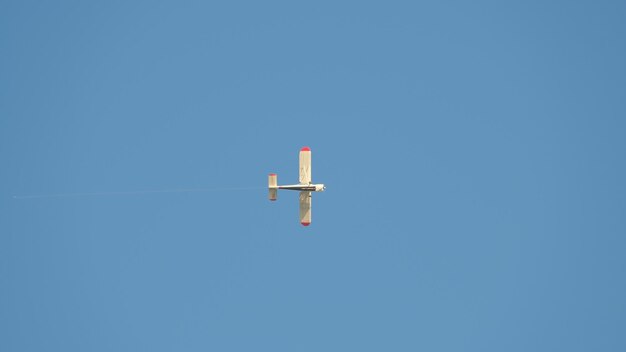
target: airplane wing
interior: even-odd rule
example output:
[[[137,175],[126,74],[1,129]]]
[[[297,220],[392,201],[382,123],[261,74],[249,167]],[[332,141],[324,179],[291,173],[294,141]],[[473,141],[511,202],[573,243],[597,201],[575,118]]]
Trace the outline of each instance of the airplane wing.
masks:
[[[307,191],[301,191],[299,196],[300,216],[300,220],[301,224],[305,226],[309,226],[311,222],[311,201],[312,199],[311,192]]]
[[[312,179],[311,174],[311,152],[309,147],[303,147],[300,152],[299,157],[299,184],[310,184]]]

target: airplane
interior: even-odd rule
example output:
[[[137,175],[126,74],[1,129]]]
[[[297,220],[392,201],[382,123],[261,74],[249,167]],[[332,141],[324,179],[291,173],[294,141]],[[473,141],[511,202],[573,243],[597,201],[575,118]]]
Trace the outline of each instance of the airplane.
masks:
[[[303,226],[309,226],[311,223],[311,192],[321,192],[325,190],[325,184],[313,184],[311,181],[311,151],[309,147],[303,147],[299,153],[299,184],[291,185],[277,185],[277,174],[273,173],[269,174],[268,186],[269,190],[269,201],[277,201],[277,193],[279,189],[292,190],[300,191],[299,199],[300,211],[300,221]]]

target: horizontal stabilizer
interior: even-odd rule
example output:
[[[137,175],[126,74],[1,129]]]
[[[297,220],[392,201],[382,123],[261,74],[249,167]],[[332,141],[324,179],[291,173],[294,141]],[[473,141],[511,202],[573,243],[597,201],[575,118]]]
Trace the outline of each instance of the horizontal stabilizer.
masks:
[[[274,201],[277,199],[277,193],[278,189],[277,180],[277,175],[272,173],[273,174],[269,174],[268,179],[269,196],[269,200]]]

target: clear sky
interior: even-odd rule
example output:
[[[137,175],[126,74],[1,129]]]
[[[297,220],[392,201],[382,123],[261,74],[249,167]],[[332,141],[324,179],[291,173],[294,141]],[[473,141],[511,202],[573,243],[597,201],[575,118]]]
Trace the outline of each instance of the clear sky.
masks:
[[[0,10],[0,282],[0,351],[625,351],[626,343],[626,2],[625,1],[407,1],[403,2],[187,1],[3,1]],[[297,192],[280,192],[278,202],[267,201],[267,173],[276,172],[280,183],[297,183],[298,150],[305,145],[313,150],[313,181],[327,184],[327,191],[313,196],[313,224],[307,228],[299,225]],[[259,188],[205,192],[125,194],[17,199],[13,196],[73,193],[97,193],[223,187]]]

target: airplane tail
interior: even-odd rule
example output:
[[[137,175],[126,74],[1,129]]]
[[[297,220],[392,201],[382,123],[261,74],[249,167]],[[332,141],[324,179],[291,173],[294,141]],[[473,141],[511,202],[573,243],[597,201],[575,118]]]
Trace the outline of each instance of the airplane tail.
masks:
[[[277,174],[271,173],[268,178],[269,198],[269,200],[274,201],[278,200],[277,199],[277,193],[278,189],[277,180]]]

